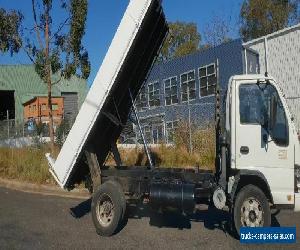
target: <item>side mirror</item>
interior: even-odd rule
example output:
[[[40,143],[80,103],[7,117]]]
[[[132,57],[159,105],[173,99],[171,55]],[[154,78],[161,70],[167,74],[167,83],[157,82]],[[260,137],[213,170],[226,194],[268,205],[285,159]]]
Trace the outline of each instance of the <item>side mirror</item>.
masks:
[[[261,126],[263,128],[267,130],[268,128],[268,119],[266,113],[263,113],[260,118],[259,123]]]
[[[274,127],[276,122],[277,112],[278,101],[276,96],[272,96],[270,102],[270,129],[272,130]]]

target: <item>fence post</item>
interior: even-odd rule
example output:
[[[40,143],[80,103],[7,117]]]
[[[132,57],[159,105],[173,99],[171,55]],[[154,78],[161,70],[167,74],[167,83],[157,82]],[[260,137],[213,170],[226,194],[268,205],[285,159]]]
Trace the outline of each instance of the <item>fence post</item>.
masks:
[[[21,121],[22,129],[22,133],[23,139],[25,137],[24,126],[25,126],[24,121],[24,119],[22,123]]]
[[[7,126],[8,138],[6,139],[9,139],[10,135],[9,121],[9,112],[7,109],[7,122],[8,128]]]

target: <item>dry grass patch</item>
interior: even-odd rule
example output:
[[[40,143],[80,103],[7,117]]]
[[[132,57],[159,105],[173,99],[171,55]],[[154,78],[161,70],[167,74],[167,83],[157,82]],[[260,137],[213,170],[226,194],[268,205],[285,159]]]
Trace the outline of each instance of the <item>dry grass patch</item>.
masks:
[[[173,167],[188,168],[197,166],[202,169],[214,170],[215,158],[215,134],[214,129],[210,127],[202,129],[193,128],[192,133],[192,153],[190,150],[188,129],[181,124],[174,136],[175,143],[172,147],[162,144],[157,147],[151,149],[151,154],[155,167]],[[12,148],[0,148],[0,177],[5,178],[22,180],[35,183],[55,183],[51,175],[48,170],[48,164],[44,154],[51,151],[47,144],[43,144],[38,147]],[[120,149],[121,157],[124,165],[133,166],[139,166],[148,165],[147,158],[143,148],[139,147],[140,148],[126,149]],[[106,163],[108,165],[116,165],[111,155],[110,154]],[[59,148],[57,147],[54,154],[55,158],[59,152]]]
[[[176,132],[174,136],[175,142],[173,146],[168,146],[164,144],[150,149],[153,162],[156,167],[183,167],[188,168],[197,166],[201,169],[205,169],[214,170],[215,162],[215,133],[213,128],[195,129],[193,130],[192,139],[192,152],[190,152],[189,135],[186,128],[180,127]],[[140,147],[131,149],[119,149],[122,160],[124,165],[133,166],[140,166],[147,165],[148,161],[144,149]],[[106,163],[108,165],[116,165],[111,154]]]
[[[39,148],[30,147],[18,148],[0,148],[0,177],[10,179],[16,179],[40,184],[45,183],[55,183],[48,169],[47,161],[45,157],[45,153],[50,151],[49,150],[48,146],[43,146]]]

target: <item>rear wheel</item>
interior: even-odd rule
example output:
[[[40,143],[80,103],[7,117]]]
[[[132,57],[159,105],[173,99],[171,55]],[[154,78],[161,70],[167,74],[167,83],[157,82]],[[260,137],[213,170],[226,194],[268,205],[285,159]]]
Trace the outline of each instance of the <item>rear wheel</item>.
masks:
[[[262,191],[257,187],[253,185],[247,185],[240,190],[235,200],[234,207],[233,215],[234,219],[234,223],[236,231],[239,235],[240,227],[267,227],[271,225],[271,215],[269,203],[266,197]]]
[[[118,185],[120,184],[114,182],[108,181],[100,186],[98,190],[93,194],[91,208],[93,222],[95,227],[98,234],[104,236],[110,236],[115,232],[122,221],[125,212],[126,204],[124,193]]]

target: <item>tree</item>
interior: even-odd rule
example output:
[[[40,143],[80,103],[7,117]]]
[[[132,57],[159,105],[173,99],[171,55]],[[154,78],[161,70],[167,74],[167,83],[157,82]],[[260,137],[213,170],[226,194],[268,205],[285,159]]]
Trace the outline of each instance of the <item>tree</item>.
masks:
[[[198,31],[197,32],[197,27],[195,23],[188,23],[182,22],[176,21],[178,22],[171,22],[167,25],[169,25],[169,32],[163,45],[158,59],[159,61],[163,61],[182,56],[195,52],[198,50],[201,37]]]
[[[52,0],[32,0],[32,8],[34,24],[34,29],[29,29],[31,34],[35,34],[37,39],[26,37],[26,43],[25,50],[28,56],[33,63],[36,71],[41,78],[47,85],[47,89],[49,117],[49,131],[51,142],[51,149],[54,150],[54,139],[53,116],[51,99],[52,95],[52,86],[60,82],[62,78],[69,79],[72,75],[76,75],[85,79],[87,79],[90,73],[90,64],[87,51],[84,48],[81,41],[85,31],[85,27],[88,5],[87,0],[77,0],[61,1],[61,7],[66,13],[66,18],[58,23],[55,15],[56,25],[54,22],[52,7]]]
[[[229,34],[230,30],[229,24],[223,18],[216,16],[214,16],[210,22],[205,25],[205,28],[203,33],[204,37],[204,40],[206,44],[206,47],[214,47],[226,42],[230,41],[231,39]]]
[[[22,22],[23,17],[21,13],[17,11],[14,11],[8,12],[4,9],[0,7],[0,28],[1,26],[0,33],[0,51],[3,53],[8,52],[12,55],[14,54],[12,53],[17,53],[21,47],[22,43],[22,40],[20,34],[20,26]]]
[[[299,3],[299,0],[245,0],[242,5],[240,13],[242,23],[240,31],[241,35],[245,41],[253,39],[269,34],[286,27],[297,19],[297,11]]]

